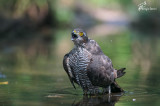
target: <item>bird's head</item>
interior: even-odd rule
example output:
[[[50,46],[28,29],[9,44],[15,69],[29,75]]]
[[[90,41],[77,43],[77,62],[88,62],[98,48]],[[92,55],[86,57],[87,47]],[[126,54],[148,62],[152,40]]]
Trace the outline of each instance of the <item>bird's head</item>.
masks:
[[[88,37],[86,33],[83,29],[77,28],[73,30],[71,34],[71,39],[74,43],[76,45],[82,45],[87,42],[88,42]]]

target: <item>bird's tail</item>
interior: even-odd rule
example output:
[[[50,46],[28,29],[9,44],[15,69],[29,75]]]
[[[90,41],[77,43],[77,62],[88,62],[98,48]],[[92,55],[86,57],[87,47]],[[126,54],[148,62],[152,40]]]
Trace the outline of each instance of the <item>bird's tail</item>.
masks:
[[[124,91],[116,82],[115,80],[111,85],[111,90],[113,93],[124,92]],[[127,68],[122,68],[118,70],[117,71],[117,78],[122,77],[126,72],[123,71]]]
[[[113,93],[124,92],[124,91],[116,82],[115,80],[115,82],[111,84],[111,92]]]
[[[117,71],[117,78],[122,77],[126,72],[123,71],[127,68],[122,68],[118,70]]]

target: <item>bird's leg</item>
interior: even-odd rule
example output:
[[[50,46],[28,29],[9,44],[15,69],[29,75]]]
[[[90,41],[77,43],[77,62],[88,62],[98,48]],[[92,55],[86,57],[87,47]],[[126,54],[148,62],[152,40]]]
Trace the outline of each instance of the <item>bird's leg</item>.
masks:
[[[108,102],[110,102],[111,90],[111,86],[109,84],[108,89]]]
[[[83,91],[84,95],[88,95],[88,91],[85,89],[83,89]]]
[[[98,87],[94,87],[93,89],[93,93],[96,94],[100,93],[99,92],[99,88]]]
[[[109,85],[108,88],[108,92],[110,96],[111,93],[111,86]]]
[[[94,89],[93,88],[89,88],[88,94],[90,95],[94,95]]]

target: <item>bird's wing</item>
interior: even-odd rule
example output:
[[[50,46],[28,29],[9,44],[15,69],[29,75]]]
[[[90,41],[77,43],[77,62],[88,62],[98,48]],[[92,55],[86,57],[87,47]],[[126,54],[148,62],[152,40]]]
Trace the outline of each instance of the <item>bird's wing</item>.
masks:
[[[99,45],[93,40],[90,40],[90,41],[87,46],[87,49],[92,55],[91,61],[87,68],[88,69],[87,74],[93,85],[98,86],[106,86],[113,82],[115,78],[114,75],[114,69],[113,69],[111,60],[105,55],[104,54],[101,49]]]
[[[101,55],[93,55],[91,60],[92,60],[90,64],[88,65],[88,69],[87,74],[93,85],[96,86],[106,87],[111,84],[114,80],[115,79],[114,76],[114,70],[111,63],[112,62],[108,62],[107,59],[103,58],[105,56]]]
[[[74,79],[73,81],[74,77],[72,73],[72,71],[69,64],[69,54],[66,54],[64,57],[63,61],[63,65],[64,69],[68,75],[68,76],[70,80],[70,81],[75,89],[76,89],[75,85],[74,84]]]

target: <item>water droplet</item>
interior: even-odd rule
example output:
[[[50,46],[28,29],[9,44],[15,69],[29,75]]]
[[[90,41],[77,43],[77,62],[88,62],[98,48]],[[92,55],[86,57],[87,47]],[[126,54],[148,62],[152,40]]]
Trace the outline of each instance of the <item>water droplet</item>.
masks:
[[[136,101],[136,99],[131,99],[134,101]]]

